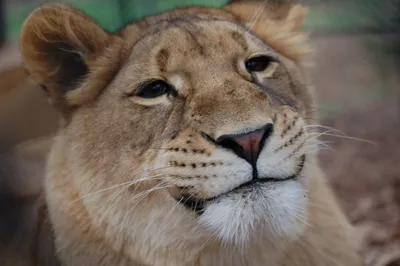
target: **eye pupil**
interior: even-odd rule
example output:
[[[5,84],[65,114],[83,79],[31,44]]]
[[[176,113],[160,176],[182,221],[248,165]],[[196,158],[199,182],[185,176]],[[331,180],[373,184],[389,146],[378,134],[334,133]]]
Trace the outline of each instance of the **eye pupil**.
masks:
[[[271,57],[265,56],[260,56],[252,58],[248,60],[247,60],[245,64],[247,71],[252,72],[258,72],[265,71],[273,60]]]
[[[144,98],[155,98],[163,95],[170,92],[174,88],[166,82],[161,80],[152,80],[154,81],[147,82],[142,85],[136,95],[136,96]]]

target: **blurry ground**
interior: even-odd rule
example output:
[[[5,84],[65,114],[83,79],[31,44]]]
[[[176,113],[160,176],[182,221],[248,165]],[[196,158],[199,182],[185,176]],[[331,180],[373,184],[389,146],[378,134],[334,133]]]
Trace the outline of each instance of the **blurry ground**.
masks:
[[[316,67],[310,70],[319,95],[322,110],[319,110],[324,124],[342,131],[347,135],[375,142],[377,146],[354,140],[331,138],[324,138],[335,142],[331,146],[335,151],[321,151],[321,164],[325,170],[342,206],[363,237],[365,262],[367,266],[400,265],[400,112],[399,69],[394,67],[386,60],[382,60],[366,48],[359,37],[333,36],[313,38],[313,44],[317,51],[315,55]]]

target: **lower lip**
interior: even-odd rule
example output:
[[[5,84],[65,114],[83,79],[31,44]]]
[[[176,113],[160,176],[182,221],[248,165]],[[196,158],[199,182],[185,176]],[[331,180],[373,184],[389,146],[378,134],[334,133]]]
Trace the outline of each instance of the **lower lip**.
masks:
[[[305,155],[303,155],[299,164],[297,172],[293,175],[286,178],[260,178],[254,179],[239,186],[232,190],[212,198],[204,199],[195,199],[192,197],[182,197],[179,199],[175,199],[180,202],[185,206],[198,214],[202,214],[204,210],[205,203],[210,202],[230,193],[236,192],[241,189],[251,188],[258,184],[262,183],[279,182],[294,180],[298,178],[300,174],[303,169],[305,161]]]

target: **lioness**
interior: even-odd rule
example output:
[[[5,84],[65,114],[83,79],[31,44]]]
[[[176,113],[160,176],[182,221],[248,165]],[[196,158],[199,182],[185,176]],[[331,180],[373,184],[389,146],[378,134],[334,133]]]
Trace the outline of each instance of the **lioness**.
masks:
[[[54,141],[48,163],[45,185],[45,200],[54,234],[55,255],[61,265],[288,265],[292,266],[319,265],[361,265],[352,228],[338,206],[316,162],[315,148],[317,144],[310,125],[315,124],[314,109],[315,100],[301,65],[301,59],[308,52],[301,28],[306,12],[299,4],[231,3],[219,9],[202,7],[179,8],[129,24],[117,33],[109,33],[84,13],[64,4],[47,4],[34,11],[27,19],[21,33],[21,49],[25,66],[34,81],[47,91],[52,103],[62,116],[63,122]]]

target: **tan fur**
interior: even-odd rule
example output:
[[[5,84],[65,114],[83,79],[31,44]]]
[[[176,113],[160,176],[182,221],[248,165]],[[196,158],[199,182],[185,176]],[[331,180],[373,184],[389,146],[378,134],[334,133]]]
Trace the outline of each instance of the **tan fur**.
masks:
[[[291,3],[275,4],[267,5],[263,12],[255,13],[254,11],[260,3],[258,2],[253,2],[235,3],[228,6],[227,8],[229,11],[238,13],[241,20],[247,23],[252,30],[257,32],[260,37],[267,41],[270,46],[290,59],[298,61],[304,56],[310,53],[311,49],[307,41],[307,35],[299,30],[304,22],[305,15],[307,14],[308,10],[300,5]],[[287,17],[282,24],[281,18],[283,17]],[[258,23],[266,21],[268,23]]]
[[[340,210],[320,171],[314,154],[300,145],[309,138],[306,125],[314,124],[314,97],[301,66],[304,40],[299,30],[306,12],[299,6],[281,6],[277,16],[270,14],[275,7],[265,4],[238,3],[219,9],[195,7],[177,9],[143,19],[127,26],[118,34],[107,33],[86,15],[68,6],[57,4],[44,5],[29,16],[21,32],[22,52],[26,68],[35,82],[47,88],[53,103],[63,115],[64,120],[53,145],[48,164],[45,190],[50,219],[54,229],[57,254],[63,265],[274,265],[356,266],[361,264],[351,226]],[[245,191],[228,192],[249,180],[249,164],[229,150],[221,148],[209,140],[228,134],[237,134],[254,129],[273,122],[274,131],[256,166],[260,174],[275,177],[291,175],[297,168],[298,153],[307,152],[306,163],[300,177],[296,180],[265,183],[257,188],[261,195],[250,190],[248,197]],[[149,100],[134,95],[139,86],[149,78],[166,80],[175,87],[176,93]],[[251,75],[244,68],[244,60],[261,53],[279,59],[268,72]],[[219,197],[206,203],[204,213],[199,216],[174,198],[186,195],[200,200]],[[218,216],[229,212],[233,215],[231,219]],[[239,224],[236,230],[228,230],[233,223]],[[77,61],[68,61],[73,56]]]

